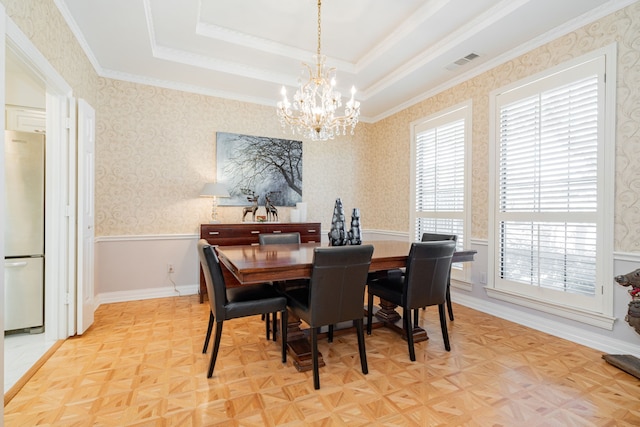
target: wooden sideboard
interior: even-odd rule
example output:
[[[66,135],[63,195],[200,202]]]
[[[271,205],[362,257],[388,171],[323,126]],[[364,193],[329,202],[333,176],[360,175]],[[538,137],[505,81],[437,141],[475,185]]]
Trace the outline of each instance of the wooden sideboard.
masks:
[[[321,223],[281,223],[265,222],[266,223],[208,224],[201,224],[200,238],[207,240],[212,245],[224,246],[237,245],[259,245],[259,234],[270,233],[283,233],[296,232],[300,233],[301,243],[312,242],[321,242]],[[223,273],[227,287],[240,286],[240,284],[234,276],[222,265]],[[200,269],[200,302],[204,302],[204,296],[207,292],[202,269]]]

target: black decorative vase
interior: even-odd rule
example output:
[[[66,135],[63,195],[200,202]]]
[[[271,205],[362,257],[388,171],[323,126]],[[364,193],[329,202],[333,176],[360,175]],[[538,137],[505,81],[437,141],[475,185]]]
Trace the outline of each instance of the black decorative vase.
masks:
[[[340,198],[338,198],[335,203],[330,232],[328,233],[329,241],[329,246],[341,246],[346,245],[348,241],[345,229],[345,220],[344,209]]]
[[[361,245],[362,243],[361,233],[360,218],[360,212],[359,208],[354,208],[352,214],[351,225],[351,229],[348,233],[348,241],[350,245]]]

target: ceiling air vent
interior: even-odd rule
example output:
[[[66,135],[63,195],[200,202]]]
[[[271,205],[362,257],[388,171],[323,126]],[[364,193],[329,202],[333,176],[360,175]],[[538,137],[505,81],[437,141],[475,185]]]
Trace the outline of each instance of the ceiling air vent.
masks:
[[[454,70],[461,66],[462,66],[468,63],[478,57],[479,57],[479,55],[475,53],[471,53],[455,61],[446,67],[446,69],[450,70]]]

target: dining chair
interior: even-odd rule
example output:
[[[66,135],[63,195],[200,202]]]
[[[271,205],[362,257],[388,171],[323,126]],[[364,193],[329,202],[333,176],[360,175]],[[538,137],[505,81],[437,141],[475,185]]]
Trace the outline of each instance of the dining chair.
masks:
[[[282,321],[281,327],[282,363],[286,363],[287,329],[287,299],[280,294],[269,284],[259,284],[227,288],[218,258],[213,247],[204,239],[200,239],[198,243],[198,252],[204,275],[209,297],[210,311],[209,322],[202,352],[206,354],[214,323],[216,327],[213,349],[207,375],[208,378],[212,377],[220,345],[223,323],[226,320],[267,313],[280,312]]]
[[[291,232],[289,233],[262,233],[258,235],[260,245],[277,244],[301,244],[301,238],[299,232]]]
[[[363,328],[363,313],[364,291],[373,250],[373,245],[358,245],[353,246],[318,247],[314,249],[312,268],[309,286],[292,289],[286,292],[287,299],[290,310],[309,325],[312,349],[314,388],[320,389],[318,361],[318,327],[337,324],[341,322],[352,321],[356,328],[361,366],[363,374],[368,374]]]
[[[258,235],[260,245],[283,244],[301,244],[300,232],[291,232],[289,233],[262,233]],[[271,315],[267,313],[263,315],[262,321],[265,319],[267,340],[270,337],[270,329],[273,329],[273,341],[276,341],[277,317],[277,313],[272,313]],[[277,290],[282,291],[287,284],[290,286],[306,286],[307,281],[299,280],[294,281],[290,281],[285,284],[285,282],[275,282],[271,284],[276,287]],[[270,322],[270,315],[272,319]]]
[[[418,310],[423,307],[438,305],[441,328],[446,351],[450,351],[450,347],[445,314],[446,290],[449,272],[455,247],[455,242],[451,241],[412,242],[407,262],[405,275],[393,275],[372,280],[368,282],[367,327],[367,334],[371,334],[371,330],[374,295],[403,308],[402,316],[407,339],[410,360],[415,362],[415,353],[413,337],[412,310]]]
[[[444,234],[432,233],[423,233],[421,240],[423,242],[430,241],[434,241],[451,240],[457,243],[457,235]],[[447,311],[449,316],[450,321],[454,321],[454,315],[453,315],[451,299],[450,294],[450,279],[451,275],[449,271],[449,276],[447,279],[446,302]],[[416,310],[415,315],[417,316],[419,312]],[[413,321],[417,324],[417,319]]]

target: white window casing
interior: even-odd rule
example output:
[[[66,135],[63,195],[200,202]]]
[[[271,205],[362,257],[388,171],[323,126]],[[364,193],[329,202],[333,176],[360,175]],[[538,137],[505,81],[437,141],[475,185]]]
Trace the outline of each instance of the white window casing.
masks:
[[[468,248],[471,235],[470,229],[471,217],[470,212],[471,190],[471,100],[430,116],[411,123],[411,147],[410,228],[409,233],[411,241],[420,241],[422,234],[426,232],[457,235],[457,250]],[[469,282],[470,266],[464,263],[454,264],[452,271],[452,279],[464,282]]]
[[[490,163],[489,280],[487,290],[490,296],[605,328],[611,329],[613,321],[613,228],[615,129],[615,44],[490,93]]]

